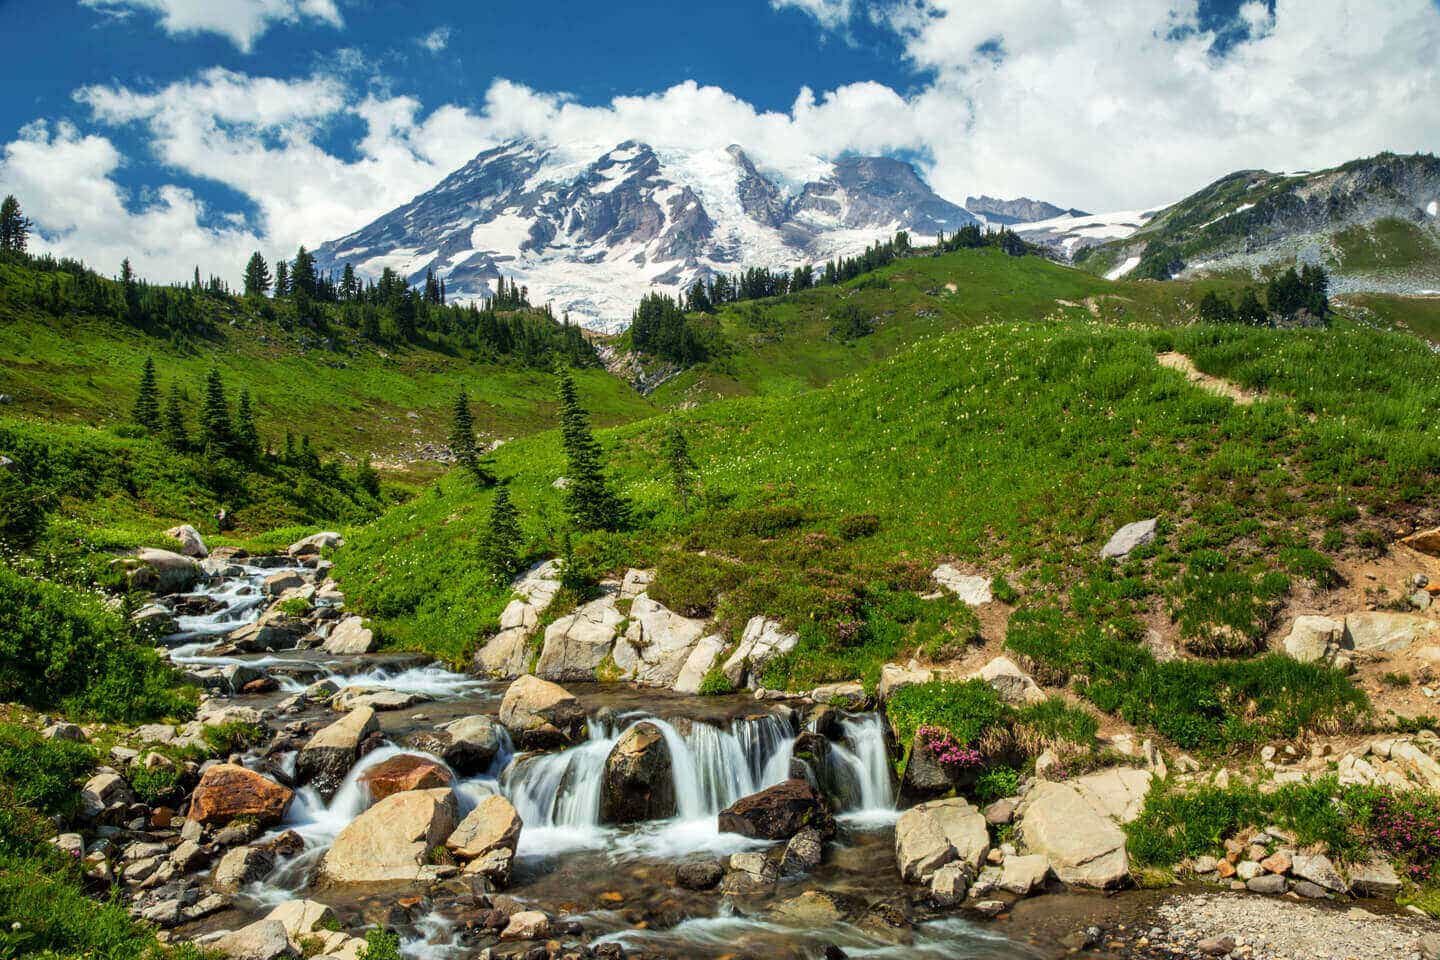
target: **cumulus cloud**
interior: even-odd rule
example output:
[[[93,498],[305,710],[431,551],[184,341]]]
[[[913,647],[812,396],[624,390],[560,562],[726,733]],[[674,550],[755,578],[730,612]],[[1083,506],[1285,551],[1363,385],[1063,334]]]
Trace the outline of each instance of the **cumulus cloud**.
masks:
[[[160,27],[169,35],[178,36],[199,33],[214,33],[227,37],[243,52],[252,52],[255,41],[274,24],[293,24],[308,20],[341,28],[343,21],[334,0],[197,0],[80,0],[82,5],[120,18],[139,12],[156,15]]]
[[[843,29],[850,21],[853,15],[852,0],[770,0],[771,8],[778,10],[788,8],[798,9],[812,16],[822,26],[828,29],[837,30]]]
[[[438,54],[448,46],[453,34],[452,28],[447,26],[441,26],[418,38],[417,43],[422,47],[432,53]]]

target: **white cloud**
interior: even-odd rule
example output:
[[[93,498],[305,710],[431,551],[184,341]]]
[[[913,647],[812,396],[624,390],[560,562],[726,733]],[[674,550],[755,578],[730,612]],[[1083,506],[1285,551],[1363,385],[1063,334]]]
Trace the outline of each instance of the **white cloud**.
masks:
[[[441,26],[418,38],[417,43],[422,47],[432,53],[440,53],[447,47],[453,35],[452,27]]]
[[[243,52],[252,52],[255,41],[275,23],[294,24],[308,19],[339,28],[344,25],[335,0],[79,0],[83,5],[121,18],[135,12],[151,13],[158,17],[160,27],[169,35],[187,35],[197,33],[214,33],[227,37]]]
[[[849,23],[853,13],[851,0],[770,0],[771,8],[778,10],[788,8],[798,9],[814,17],[820,25],[828,29],[839,30]]]

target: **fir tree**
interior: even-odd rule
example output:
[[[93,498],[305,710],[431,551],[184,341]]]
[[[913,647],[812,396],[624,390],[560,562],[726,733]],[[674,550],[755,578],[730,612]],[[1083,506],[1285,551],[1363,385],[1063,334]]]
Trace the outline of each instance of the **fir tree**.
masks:
[[[522,536],[519,525],[519,515],[509,496],[507,487],[501,485],[497,491],[493,502],[488,524],[480,545],[482,567],[499,583],[507,583],[520,571]]]
[[[302,244],[298,249],[295,259],[290,267],[290,293],[298,295],[302,294],[307,297],[312,298],[316,296],[318,288],[318,279],[316,271],[314,258]]]
[[[468,396],[463,386],[454,403],[450,446],[458,465],[466,469],[479,484],[487,486],[495,482],[495,478],[481,461],[475,441],[473,417],[469,408]]]
[[[288,296],[291,292],[291,286],[289,274],[289,266],[285,260],[281,259],[276,262],[275,269],[274,294],[278,298]]]
[[[132,421],[150,433],[159,432],[162,428],[159,388],[153,359],[147,357],[142,370],[137,397],[132,412]]]
[[[568,370],[561,370],[559,386],[562,444],[567,458],[569,483],[565,489],[566,506],[574,525],[581,530],[616,530],[622,527],[627,518],[627,507],[609,486],[604,475],[600,448],[591,431],[588,414],[580,404],[573,380]]]
[[[255,251],[249,260],[245,269],[244,280],[244,291],[246,296],[263,297],[268,293],[272,284],[272,279],[269,267],[262,255],[259,251]]]
[[[209,457],[229,455],[233,452],[234,435],[223,385],[218,369],[212,368],[207,376],[199,423],[199,446]]]
[[[185,452],[189,447],[189,438],[184,416],[182,401],[178,385],[172,383],[168,396],[164,417],[164,441],[167,446],[178,452]]]
[[[258,462],[261,452],[261,443],[254,417],[250,396],[247,389],[242,388],[238,400],[234,428],[233,446],[237,456],[249,463]]]
[[[671,476],[671,482],[676,494],[681,499],[682,511],[688,512],[688,500],[693,490],[696,477],[696,465],[689,451],[688,440],[683,430],[678,423],[672,423],[667,432],[662,445],[662,453],[667,463]]]
[[[22,215],[19,203],[14,195],[7,195],[0,204],[0,252],[23,254],[27,252],[28,238],[31,222]]]
[[[1235,319],[1241,323],[1254,326],[1262,326],[1268,324],[1268,316],[1266,308],[1260,301],[1254,288],[1247,288],[1235,312]]]

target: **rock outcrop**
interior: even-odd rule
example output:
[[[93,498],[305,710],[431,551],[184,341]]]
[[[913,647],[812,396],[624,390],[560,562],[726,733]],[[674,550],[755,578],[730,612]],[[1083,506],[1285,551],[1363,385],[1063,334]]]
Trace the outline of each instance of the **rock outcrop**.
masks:
[[[359,707],[315,734],[298,753],[296,769],[297,783],[311,783],[327,802],[338,789],[357,757],[360,744],[368,736],[378,730],[375,711],[369,707]]]
[[[1117,768],[1076,780],[1056,783],[1037,781],[1017,811],[1020,838],[1026,851],[1044,856],[1058,879],[1072,885],[1106,890],[1124,884],[1130,876],[1125,834],[1120,826],[1137,816],[1150,780],[1150,773],[1129,768]]]
[[[546,679],[561,681],[592,681],[597,679],[597,671],[611,656],[620,625],[624,619],[616,607],[616,596],[612,593],[586,603],[572,613],[557,619],[546,628],[543,648],[535,666],[535,674]]]
[[[791,651],[800,642],[797,634],[785,632],[780,622],[756,615],[747,623],[738,646],[724,664],[722,669],[728,681],[736,688],[747,687],[753,689],[757,684],[759,675],[770,661]]]
[[[703,635],[706,625],[704,621],[679,615],[642,592],[634,598],[629,614],[629,624],[623,637],[614,646],[613,659],[621,674],[621,678],[648,685],[669,687],[676,684]]]
[[[209,551],[200,533],[193,525],[183,524],[166,530],[165,535],[181,544],[178,552],[184,556],[199,560],[203,560],[209,556]]]
[[[516,743],[524,749],[544,749],[576,743],[585,735],[586,715],[579,701],[561,686],[528,674],[512,682],[504,696],[499,713],[500,722],[509,730]]]
[[[896,859],[902,878],[910,882],[928,883],[940,868],[957,863],[968,872],[968,878],[974,880],[990,848],[988,830],[984,814],[961,797],[922,803],[904,812],[897,821],[895,836]]]
[[[600,820],[605,823],[629,823],[650,820],[666,819],[675,815],[676,806],[671,753],[661,730],[654,723],[640,722],[629,728],[618,740],[607,758],[600,797]]]
[[[122,557],[111,564],[125,571],[128,585],[132,590],[145,591],[161,594],[171,594],[186,591],[204,576],[204,570],[196,560],[175,552],[152,548],[141,548],[133,557]]]
[[[475,655],[473,666],[476,672],[492,677],[513,678],[522,675],[527,667],[528,643],[538,626],[539,618],[560,590],[560,561],[552,559],[534,565],[519,576],[511,585],[516,596],[501,614],[498,632]]]
[[[673,689],[679,693],[693,695],[697,694],[705,677],[714,667],[727,646],[725,638],[717,633],[700,637],[684,662],[673,684]]]

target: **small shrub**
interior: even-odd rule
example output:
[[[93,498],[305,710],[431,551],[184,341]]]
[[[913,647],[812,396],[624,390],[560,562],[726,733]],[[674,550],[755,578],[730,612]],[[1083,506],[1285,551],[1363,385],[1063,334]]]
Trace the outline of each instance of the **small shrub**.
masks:
[[[1099,719],[1088,711],[1070,704],[1060,697],[1051,697],[1040,703],[1017,710],[1010,724],[1013,738],[1026,754],[1034,756],[1046,750],[1066,743],[1086,750],[1094,746],[1099,727]]]
[[[377,926],[367,931],[365,938],[365,946],[361,948],[358,953],[359,960],[402,960],[399,937],[395,934],[381,927]]]
[[[1243,827],[1263,819],[1263,804],[1259,792],[1249,787],[1234,787],[1223,789],[1209,786],[1182,792],[1161,784],[1151,789],[1139,816],[1125,828],[1128,838],[1128,849],[1132,860],[1143,866],[1170,867],[1187,858],[1213,853],[1220,848],[1224,840]]]
[[[877,516],[870,514],[844,516],[837,525],[837,532],[840,538],[847,541],[852,541],[872,536],[880,529],[880,521]]]
[[[991,590],[993,598],[1002,603],[1013,605],[1019,601],[1021,594],[1008,580],[1003,574],[997,574],[991,581]]]
[[[1019,770],[1006,766],[992,766],[981,775],[972,791],[975,800],[982,805],[1016,795],[1019,789],[1021,777]]]
[[[1381,682],[1388,686],[1396,688],[1401,688],[1410,686],[1412,682],[1412,678],[1408,673],[1398,672],[1387,672],[1381,676]]]
[[[734,692],[734,687],[718,663],[706,673],[698,687],[698,693],[702,696],[709,696],[726,695]]]
[[[985,733],[1005,717],[1005,708],[995,691],[985,681],[977,679],[963,682],[937,681],[903,688],[892,695],[888,704],[888,713],[901,745],[908,747],[921,727],[933,727],[947,732],[962,746],[974,746]]]
[[[703,617],[712,614],[719,595],[734,588],[746,575],[745,567],[713,557],[677,551],[664,553],[657,565],[654,581],[648,589],[649,595],[658,602],[685,616]]]
[[[301,596],[294,596],[275,605],[278,610],[288,616],[296,618],[302,618],[309,615],[313,608],[311,601]]]
[[[127,772],[127,779],[138,798],[147,805],[156,806],[178,797],[181,792],[181,776],[178,768],[171,766],[159,765],[148,769],[138,764]]]
[[[1330,558],[1312,549],[1302,547],[1282,550],[1280,554],[1280,562],[1289,573],[1313,581],[1318,588],[1327,589],[1340,585],[1341,579]]]
[[[1403,794],[1383,796],[1375,800],[1370,808],[1369,827],[1377,846],[1391,856],[1402,861],[1409,879],[1423,885],[1440,879],[1440,828],[1440,797],[1419,791],[1412,791]]]

